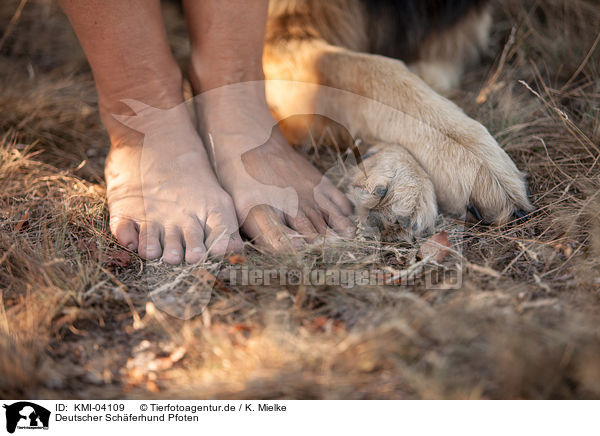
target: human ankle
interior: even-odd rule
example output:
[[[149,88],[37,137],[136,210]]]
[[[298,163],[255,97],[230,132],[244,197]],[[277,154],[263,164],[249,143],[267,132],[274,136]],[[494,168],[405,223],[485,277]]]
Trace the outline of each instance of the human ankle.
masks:
[[[239,83],[248,82],[264,81],[265,76],[262,67],[262,62],[256,59],[235,57],[234,53],[230,56],[224,53],[217,55],[213,53],[207,54],[197,51],[191,55],[190,68],[190,79],[195,92],[197,94],[217,88]]]
[[[132,100],[138,101],[149,107],[164,110],[170,109],[183,103],[182,79],[181,70],[177,69],[172,72],[172,76],[161,78],[153,78],[146,81],[135,78],[133,82],[124,81],[106,86],[97,83],[99,111],[103,123],[111,138],[111,143],[132,143],[132,139],[139,139],[139,134],[115,119],[115,115],[123,115],[130,116],[139,114],[132,113],[132,108],[123,101]]]
[[[98,87],[99,108],[101,112],[109,112],[117,114],[127,114],[130,110],[122,101],[127,99],[140,101],[149,106],[161,109],[169,109],[182,103],[183,101],[182,82],[181,78],[176,77],[168,81],[162,80],[150,80],[145,82],[132,84],[129,85],[125,84],[106,90]]]

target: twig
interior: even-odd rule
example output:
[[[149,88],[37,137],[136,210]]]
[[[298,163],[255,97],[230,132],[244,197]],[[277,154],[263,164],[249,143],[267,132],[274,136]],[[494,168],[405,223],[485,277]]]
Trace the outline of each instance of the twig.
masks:
[[[0,50],[2,49],[3,45],[7,39],[13,31],[28,0],[21,0],[13,16],[9,22],[1,39],[0,40]]]
[[[590,49],[577,69],[561,89],[561,91],[565,90],[572,82],[581,72],[591,57],[597,46],[600,41],[600,31],[597,36]]]
[[[514,45],[515,42],[516,26],[513,26],[507,42],[504,47],[499,60],[498,65],[495,71],[487,82],[483,89],[479,93],[476,99],[476,103],[480,104],[484,103],[487,99],[489,94],[493,91],[495,85],[503,69],[507,59],[509,52]]]

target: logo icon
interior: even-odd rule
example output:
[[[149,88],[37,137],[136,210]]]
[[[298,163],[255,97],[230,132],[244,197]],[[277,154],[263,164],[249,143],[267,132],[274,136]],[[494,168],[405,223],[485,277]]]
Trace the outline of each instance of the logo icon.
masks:
[[[51,412],[45,408],[34,403],[22,401],[14,403],[11,405],[2,405],[6,410],[6,428],[9,433],[14,433],[16,429],[48,429],[50,416]]]

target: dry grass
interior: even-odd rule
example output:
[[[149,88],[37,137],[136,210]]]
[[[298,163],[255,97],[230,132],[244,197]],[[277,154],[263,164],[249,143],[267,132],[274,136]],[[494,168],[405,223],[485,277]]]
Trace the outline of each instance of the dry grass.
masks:
[[[178,275],[195,281],[198,268],[173,268],[145,263],[118,247],[108,233],[102,172],[107,140],[99,124],[91,75],[68,23],[52,1],[29,1],[9,34],[5,31],[20,2],[3,2],[0,8],[0,344],[0,397],[95,398],[99,397],[336,398],[600,398],[600,76],[600,7],[592,0],[501,1],[497,9],[493,55],[467,74],[463,89],[453,97],[466,111],[489,127],[520,168],[527,170],[537,212],[531,220],[502,228],[477,226],[464,229],[447,219],[442,224],[459,237],[465,276],[459,290],[429,290],[419,281],[410,286],[346,288],[332,286],[236,287],[227,282],[229,264],[202,266],[221,276],[207,311],[188,322],[172,318],[148,304],[148,290]],[[369,255],[368,242],[346,243],[331,249],[278,258],[247,248],[246,264],[264,267],[283,264],[292,267],[337,263],[339,268],[376,267],[396,271],[413,262],[417,248],[390,244],[377,256]],[[166,10],[177,57],[184,57],[187,49],[182,22],[175,10]],[[341,260],[329,262],[336,252]]]

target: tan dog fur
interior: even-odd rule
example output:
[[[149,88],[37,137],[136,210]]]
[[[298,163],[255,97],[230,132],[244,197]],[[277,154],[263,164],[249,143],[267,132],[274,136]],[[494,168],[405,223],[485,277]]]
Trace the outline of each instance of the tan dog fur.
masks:
[[[353,136],[373,145],[376,155],[364,160],[369,172],[357,171],[345,187],[359,211],[374,210],[383,215],[386,224],[410,219],[406,230],[418,235],[433,226],[438,210],[462,216],[469,204],[475,204],[485,221],[504,224],[516,210],[531,211],[532,207],[527,196],[524,176],[483,126],[469,117],[456,105],[436,92],[444,92],[457,84],[465,66],[475,58],[486,43],[491,20],[489,10],[474,12],[443,34],[428,38],[419,51],[419,60],[408,66],[399,60],[366,53],[368,42],[364,13],[358,0],[272,0],[263,61],[267,84],[267,96],[273,113],[279,121],[295,114],[322,114],[344,125]],[[301,141],[306,132],[306,124],[289,121],[281,124],[285,135],[293,142]],[[386,196],[373,204],[373,195],[356,195],[356,188],[375,190],[381,183],[385,184]],[[315,84],[346,91],[338,94],[317,86],[293,88],[288,81]],[[362,96],[358,105],[350,95]],[[311,127],[324,128],[320,122]]]

